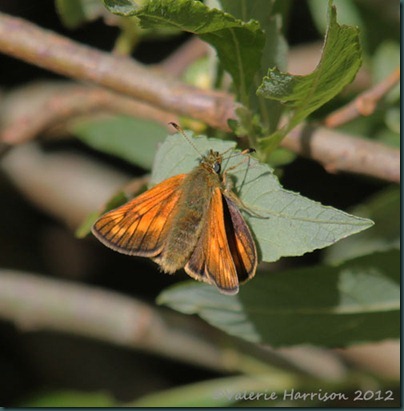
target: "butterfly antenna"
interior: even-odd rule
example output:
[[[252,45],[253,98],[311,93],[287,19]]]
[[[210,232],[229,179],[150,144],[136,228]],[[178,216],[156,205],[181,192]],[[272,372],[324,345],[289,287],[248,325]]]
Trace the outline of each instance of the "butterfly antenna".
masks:
[[[257,152],[255,148],[247,148],[241,151],[241,152],[236,154],[237,156],[237,154],[241,155],[245,155]]]
[[[169,124],[175,128],[178,132],[182,134],[182,135],[190,144],[201,157],[203,157],[203,155],[198,149],[190,138],[185,133],[183,129],[177,124],[173,122],[169,122]]]
[[[226,160],[228,160],[232,158],[236,157],[240,155],[245,155],[250,154],[256,152],[256,149],[252,148],[248,148],[241,151],[230,155],[231,156],[226,157]]]

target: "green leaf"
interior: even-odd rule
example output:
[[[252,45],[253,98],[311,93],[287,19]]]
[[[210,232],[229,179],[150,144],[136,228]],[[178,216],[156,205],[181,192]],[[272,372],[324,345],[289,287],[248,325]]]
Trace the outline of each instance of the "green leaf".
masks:
[[[284,73],[275,68],[269,70],[257,92],[261,96],[282,102],[292,113],[287,123],[280,129],[271,135],[260,140],[262,148],[268,152],[273,151],[288,132],[310,115],[314,111],[334,97],[348,84],[353,80],[361,64],[361,50],[359,40],[358,29],[338,24],[336,20],[336,7],[329,7],[329,24],[321,59],[315,70],[309,75],[301,76]]]
[[[400,67],[400,44],[389,40],[380,44],[372,59],[372,70],[373,84],[379,83],[386,79],[395,70]],[[386,95],[385,99],[389,104],[400,101],[400,84],[398,84]]]
[[[231,171],[229,177],[234,181],[234,190],[251,213],[246,212],[245,216],[257,241],[261,260],[268,261],[274,261],[284,256],[297,256],[334,243],[340,239],[370,227],[373,223],[369,220],[353,216],[344,212],[308,199],[298,194],[283,189],[269,166],[252,158],[241,167],[239,155],[224,161],[225,168],[238,164],[237,169]],[[184,172],[188,172],[197,165],[200,157],[193,147],[189,144],[179,135],[168,136],[166,141],[161,145],[157,153],[152,173],[152,184],[156,184],[169,177]],[[192,139],[199,152],[205,154],[211,149],[219,152],[223,152],[235,146],[233,142],[211,139],[200,136]]]
[[[297,378],[291,377],[284,373],[277,373],[275,372],[270,375],[254,375],[230,377],[210,380],[187,385],[177,388],[171,389],[148,395],[136,401],[125,405],[131,407],[222,407],[231,405],[239,401],[255,401],[259,399],[264,399],[264,394],[267,394],[267,400],[268,404],[273,405],[276,399],[282,399],[281,395],[277,396],[272,395],[272,399],[269,398],[272,392],[282,392],[286,389],[291,389],[297,386],[298,382]],[[250,393],[262,394],[257,398],[247,398]]]
[[[99,0],[56,0],[55,4],[57,12],[61,19],[64,25],[68,28],[73,29],[78,27],[86,22],[94,20],[105,15],[106,13],[105,9],[102,5]]]
[[[372,219],[375,224],[370,229],[349,238],[347,238],[328,248],[326,252],[326,261],[330,263],[340,262],[355,257],[393,248],[399,249],[400,245],[400,226],[398,223],[400,220],[400,191],[399,187],[391,187],[378,193],[367,201],[351,210],[356,215]]]
[[[354,1],[350,0],[333,0],[333,3],[337,9],[340,20],[345,24],[353,26],[364,27],[363,20],[359,11],[357,5]],[[326,18],[327,8],[327,2],[323,0],[309,0],[308,5],[313,19],[320,33],[324,34],[326,32],[328,23]]]
[[[266,133],[273,132],[276,128],[283,110],[282,105],[277,101],[266,99],[257,95],[256,91],[267,71],[270,68],[276,67],[281,70],[286,70],[287,64],[288,45],[283,34],[284,27],[283,26],[288,14],[290,6],[290,1],[286,0],[221,0],[223,10],[244,21],[257,20],[260,24],[265,36],[265,44],[263,49],[261,62],[254,79],[254,87],[250,92],[248,107],[252,113],[260,113],[260,119],[264,128],[266,129]],[[246,134],[250,136],[254,129],[246,124],[243,118],[239,117],[242,126],[248,129]]]
[[[61,407],[111,407],[116,406],[116,402],[109,394],[102,392],[87,393],[76,391],[51,391],[38,394],[20,404],[20,406],[25,408],[48,407],[54,408]]]
[[[264,36],[258,22],[254,21],[244,22],[235,18],[229,14],[217,9],[209,8],[199,1],[191,0],[154,0],[146,2],[144,6],[138,9],[133,7],[132,13],[139,17],[142,28],[176,28],[199,35],[201,39],[212,45],[216,50],[223,68],[231,74],[238,96],[242,101],[246,101],[247,96],[255,74],[259,67],[264,45]]]
[[[87,235],[91,233],[92,226],[93,226],[97,219],[100,217],[101,213],[97,211],[95,211],[88,215],[78,228],[76,229],[75,234],[76,237],[82,239],[80,238],[85,238]]]
[[[393,147],[400,148],[400,141],[401,119],[401,112],[400,107],[391,107],[386,111],[385,118],[385,122],[388,129],[383,131],[379,133],[378,137],[381,142],[392,145]]]
[[[71,132],[79,137],[86,144],[100,151],[117,156],[123,159],[146,169],[150,169],[152,165],[154,157],[158,144],[165,139],[167,132],[165,128],[154,122],[122,116],[93,120],[83,120],[75,122],[71,128]]]
[[[393,250],[356,258],[337,266],[317,266],[271,274],[259,272],[256,277],[242,287],[238,295],[230,297],[219,293],[214,287],[194,282],[188,282],[166,289],[158,298],[158,302],[186,314],[197,314],[214,326],[228,333],[250,341],[279,346],[302,344],[312,344],[333,347],[340,347],[360,342],[375,341],[390,338],[400,338],[400,252]]]
[[[102,210],[96,211],[87,216],[83,223],[76,229],[75,234],[76,238],[83,238],[90,234],[92,227],[96,221],[100,216],[108,211],[118,207],[129,201],[129,197],[124,191],[120,191],[114,195],[105,205]]]
[[[134,0],[103,0],[103,2],[106,8],[112,13],[117,14],[123,16],[133,16],[138,8],[139,6],[135,3],[139,3]]]
[[[168,178],[177,174],[190,172],[195,167],[199,164],[201,155],[206,154],[210,148],[218,152],[222,152],[235,148],[235,142],[215,139],[209,139],[204,136],[194,136],[191,131],[186,133],[191,140],[195,148],[180,134],[175,134],[167,137],[163,144],[159,148],[156,154],[152,170],[151,181],[151,185],[155,185]]]

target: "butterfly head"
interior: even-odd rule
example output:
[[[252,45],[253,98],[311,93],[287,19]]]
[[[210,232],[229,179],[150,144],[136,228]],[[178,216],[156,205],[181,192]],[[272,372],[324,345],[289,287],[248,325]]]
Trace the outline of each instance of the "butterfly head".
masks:
[[[204,168],[208,169],[211,172],[215,174],[220,174],[221,172],[222,156],[219,152],[216,152],[212,150],[211,149],[207,155],[202,157],[201,164]]]

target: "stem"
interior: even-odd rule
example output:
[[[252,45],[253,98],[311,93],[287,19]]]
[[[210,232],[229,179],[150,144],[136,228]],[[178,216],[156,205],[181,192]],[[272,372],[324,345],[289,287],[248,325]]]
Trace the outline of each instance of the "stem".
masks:
[[[134,98],[164,112],[174,113],[198,119],[215,128],[229,132],[228,120],[236,118],[235,111],[237,106],[232,95],[221,92],[198,89],[162,75],[129,59],[111,55],[74,42],[64,37],[37,27],[29,22],[0,13],[0,51],[45,68],[74,78],[91,82]],[[310,135],[308,139],[307,127],[303,125],[292,131],[282,142],[282,146],[304,156],[311,158],[324,164],[327,170],[334,172],[339,171],[353,172],[394,182],[400,182],[400,170],[399,151],[364,139],[357,138],[338,132],[332,132],[322,128],[310,127]]]
[[[57,280],[19,271],[3,269],[0,273],[0,318],[13,322],[25,332],[37,331],[42,329],[79,335],[130,348],[147,351],[155,354],[224,373],[239,372],[250,374],[275,372],[287,375],[317,377],[316,373],[295,364],[282,355],[263,349],[256,345],[234,339],[190,316],[186,316],[154,307],[139,300],[98,288],[61,280]],[[323,365],[327,367],[327,360]]]
[[[56,125],[60,125],[79,116],[102,112],[115,113],[156,121],[166,126],[170,121],[179,121],[176,114],[162,110],[120,94],[109,91],[105,89],[73,84],[66,82],[57,84],[49,83],[41,83],[37,86],[30,85],[17,90],[14,97],[11,101],[13,105],[3,110],[0,114],[0,122],[3,126],[0,136],[2,141],[11,145],[23,143],[32,139]],[[27,101],[32,98],[36,101],[23,112],[20,108],[22,101]],[[3,105],[7,106],[7,102]]]
[[[167,78],[147,67],[141,65],[129,58],[112,55],[75,42],[67,38],[47,30],[42,29],[26,21],[0,13],[0,51],[28,62],[66,76],[104,86],[125,95],[130,96],[161,109],[202,120],[209,119],[208,124],[213,127],[229,129],[226,122],[227,118],[234,117],[234,99],[226,93],[213,91],[206,91],[188,85],[171,78]]]
[[[374,113],[380,100],[400,82],[400,68],[396,68],[391,74],[380,83],[360,94],[352,101],[345,106],[332,113],[325,118],[324,123],[327,127],[334,128],[340,126],[361,116],[368,116]]]
[[[173,320],[163,315],[162,311],[138,300],[97,288],[10,270],[0,270],[0,317],[12,321],[25,331],[34,331],[42,329],[61,331],[93,338],[127,347],[149,351],[161,355],[212,369],[223,371],[226,369],[221,350],[212,338],[202,338],[198,330],[188,322],[189,328],[180,329]]]
[[[322,164],[327,171],[331,173],[342,172],[356,173],[397,183],[400,183],[400,151],[380,143],[375,142],[357,137],[346,135],[330,129],[303,124],[298,126],[290,132],[288,136],[283,141],[283,147],[299,153],[303,156],[317,161]]]

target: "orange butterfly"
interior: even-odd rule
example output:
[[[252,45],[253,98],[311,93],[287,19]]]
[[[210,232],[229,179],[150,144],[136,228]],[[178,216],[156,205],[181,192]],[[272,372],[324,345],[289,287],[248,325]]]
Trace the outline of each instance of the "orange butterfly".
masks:
[[[252,235],[239,210],[241,202],[233,192],[227,187],[225,173],[221,173],[222,154],[210,150],[209,154],[202,157],[200,165],[187,174],[180,174],[165,180],[129,202],[103,215],[97,220],[92,229],[93,234],[105,245],[117,251],[125,254],[148,257],[160,265],[163,272],[172,273],[182,268],[193,278],[217,286],[220,292],[227,294],[237,294],[240,284],[250,279],[255,275],[257,264],[257,251]]]

